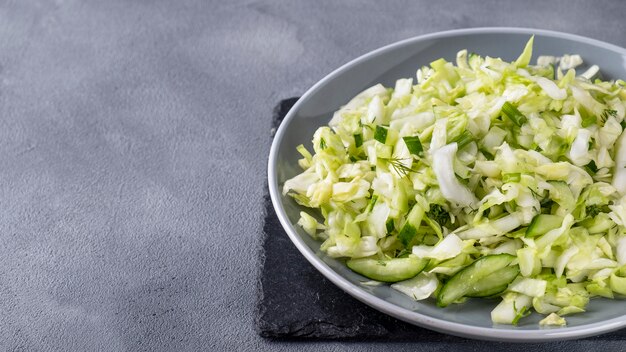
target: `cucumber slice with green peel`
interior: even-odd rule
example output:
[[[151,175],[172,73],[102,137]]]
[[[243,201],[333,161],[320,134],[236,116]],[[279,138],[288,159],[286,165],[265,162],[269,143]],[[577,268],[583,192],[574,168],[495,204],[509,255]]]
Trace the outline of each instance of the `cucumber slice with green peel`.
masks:
[[[407,220],[402,228],[399,233],[398,238],[405,248],[410,248],[411,243],[413,242],[416,237],[419,228],[425,213],[424,209],[418,204],[415,204],[407,216]]]
[[[505,267],[495,272],[488,277],[483,279],[475,284],[471,289],[472,290],[465,295],[468,297],[489,297],[497,295],[505,291],[510,283],[519,275],[520,272],[519,265]]]
[[[543,214],[539,214],[534,217],[528,227],[525,234],[526,237],[534,237],[542,235],[548,232],[561,226],[563,221],[563,217],[557,215]]]
[[[367,258],[352,259],[347,261],[347,266],[353,271],[373,280],[384,282],[396,282],[406,280],[415,277],[425,268],[429,261],[428,259],[421,259],[414,256],[410,256],[403,258],[395,258],[382,260]]]
[[[509,284],[505,284],[505,285],[496,286],[482,292],[474,294],[469,294],[464,297],[477,298],[491,298],[496,297],[503,293],[507,288]]]
[[[445,307],[468,294],[475,294],[480,292],[474,287],[478,287],[484,292],[490,289],[502,286],[509,283],[504,280],[510,278],[493,274],[509,266],[516,257],[509,254],[498,254],[496,255],[488,255],[477,260],[457,273],[447,282],[443,286],[438,296],[438,306]],[[484,284],[480,283],[485,280],[488,281]]]

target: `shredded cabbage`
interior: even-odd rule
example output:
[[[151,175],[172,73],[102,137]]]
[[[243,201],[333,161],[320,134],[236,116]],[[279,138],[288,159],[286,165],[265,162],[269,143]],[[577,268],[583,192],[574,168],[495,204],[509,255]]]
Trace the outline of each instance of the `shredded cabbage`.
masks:
[[[411,255],[430,262],[422,272],[410,280],[394,283],[392,287],[416,300],[432,298],[450,278],[483,256],[505,253],[513,255],[520,274],[499,293],[503,301],[490,313],[495,324],[517,324],[531,309],[546,316],[540,325],[566,326],[564,315],[584,312],[590,298],[626,295],[626,85],[621,81],[594,80],[600,69],[595,65],[577,75],[576,68],[583,64],[581,56],[539,57],[536,65],[531,65],[533,37],[513,63],[460,50],[453,63],[441,58],[417,70],[416,78],[399,79],[392,89],[379,84],[363,91],[334,113],[328,126],[320,127],[313,137],[313,153],[299,145],[301,173],[285,182],[282,190],[305,208],[298,223],[312,237],[323,241],[321,249],[330,256],[340,258],[370,258],[384,260]]]

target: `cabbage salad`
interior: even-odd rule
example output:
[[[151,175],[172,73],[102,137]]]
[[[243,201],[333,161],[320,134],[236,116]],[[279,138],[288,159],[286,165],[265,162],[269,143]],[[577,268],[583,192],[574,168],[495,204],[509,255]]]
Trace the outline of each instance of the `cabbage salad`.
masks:
[[[582,63],[580,56],[540,57],[535,65],[531,65],[533,37],[515,62],[459,51],[454,63],[439,59],[417,70],[415,78],[398,79],[393,89],[379,84],[363,91],[334,113],[329,125],[318,128],[313,137],[312,152],[302,145],[297,148],[302,156],[298,164],[304,171],[284,183],[283,192],[310,210],[301,212],[298,224],[310,235],[322,241],[321,249],[331,257],[344,258],[349,268],[365,277],[364,284],[386,283],[415,300],[434,299],[440,307],[462,303],[472,297],[495,298],[500,301],[490,314],[494,324],[515,324],[533,310],[545,316],[540,325],[566,325],[564,316],[583,312],[592,297],[618,298],[626,294],[626,132],[626,81],[602,81],[597,66],[576,72]]]

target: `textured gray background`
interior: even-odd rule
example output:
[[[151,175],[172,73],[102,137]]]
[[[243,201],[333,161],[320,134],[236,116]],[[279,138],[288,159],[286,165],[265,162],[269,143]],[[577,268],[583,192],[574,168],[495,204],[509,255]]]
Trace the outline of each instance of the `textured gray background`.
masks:
[[[374,351],[384,346],[413,351],[429,348],[448,350],[448,344],[277,343],[263,340],[256,335],[253,322],[265,176],[271,109],[279,99],[301,94],[324,75],[345,62],[372,49],[408,37],[446,29],[482,26],[526,26],[571,32],[626,46],[626,2],[518,1],[420,2],[369,2],[191,1],[36,1],[0,1],[0,343],[0,350],[216,350],[289,350]],[[553,349],[585,350],[592,347],[590,342],[545,345]],[[452,347],[483,351],[480,343]],[[615,341],[603,349],[617,349],[622,345]],[[525,346],[515,345],[509,350],[525,350]]]

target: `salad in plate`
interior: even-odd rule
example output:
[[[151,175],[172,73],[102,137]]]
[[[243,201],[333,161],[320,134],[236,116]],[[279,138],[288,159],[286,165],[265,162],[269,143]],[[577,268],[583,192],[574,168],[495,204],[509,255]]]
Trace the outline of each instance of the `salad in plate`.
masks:
[[[320,248],[331,257],[345,258],[347,267],[365,277],[364,284],[386,283],[415,300],[434,299],[439,307],[462,303],[471,298],[499,299],[490,316],[495,324],[516,324],[532,311],[545,315],[540,325],[566,326],[565,315],[584,313],[589,300],[595,297],[618,298],[626,295],[626,84],[623,80],[603,81],[597,66],[576,70],[584,63],[580,55],[540,56],[535,65],[531,65],[533,37],[513,63],[460,50],[454,63],[439,59],[417,70],[416,77],[399,79],[392,89],[379,84],[365,90],[335,112],[328,125],[318,128],[313,137],[311,150],[299,145],[301,173],[285,182],[282,191],[308,210],[302,211],[298,224],[310,235],[323,242]]]

